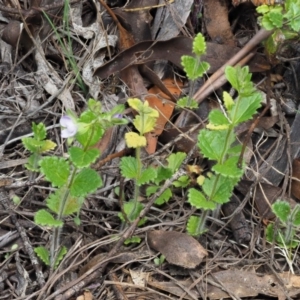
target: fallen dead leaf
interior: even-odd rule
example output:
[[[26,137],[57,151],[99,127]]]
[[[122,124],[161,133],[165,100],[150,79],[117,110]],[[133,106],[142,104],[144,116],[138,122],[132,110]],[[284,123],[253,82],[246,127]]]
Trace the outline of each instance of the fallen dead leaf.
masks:
[[[147,240],[150,247],[163,254],[168,262],[185,268],[194,268],[201,263],[204,257],[208,255],[207,251],[201,246],[197,240],[187,234],[174,231],[168,231],[158,230],[156,231],[152,231],[147,234]]]
[[[206,27],[208,33],[212,40],[217,41],[222,44],[235,45],[235,39],[231,29],[231,26],[228,19],[228,9],[226,1],[222,0],[204,0],[204,20]]]
[[[174,110],[175,104],[171,101],[170,97],[161,91],[158,87],[154,86],[149,90],[149,94],[145,98],[148,102],[150,107],[154,108],[159,112],[159,116],[156,121],[156,125],[154,130],[146,134],[147,144],[146,150],[148,154],[153,154],[156,150],[158,136],[160,136],[163,131],[166,124],[172,115]],[[173,79],[165,79],[163,82],[165,86],[171,94],[176,95],[180,95],[180,87],[182,86],[180,82],[175,83]]]
[[[167,60],[173,63],[180,68],[182,68],[181,61],[182,55],[193,55],[192,50],[192,38],[181,36],[165,41],[146,41],[138,43],[121,52],[108,62],[95,70],[94,75],[102,78],[106,78],[114,73],[119,72],[130,66],[135,64],[138,65],[144,64],[151,61],[162,60]],[[207,42],[207,49],[206,54],[202,56],[203,61],[207,61],[210,65],[209,74],[214,72],[230,59],[235,54],[240,50],[240,48],[227,45],[223,45]],[[249,63],[250,71],[255,72],[262,70],[260,66],[267,65],[266,61],[256,54]]]
[[[294,197],[300,200],[300,160],[299,158],[295,158],[292,165],[292,176],[294,179],[292,180],[291,191]]]
[[[91,292],[89,291],[84,291],[83,295],[80,296],[75,299],[77,300],[93,300],[93,296]]]
[[[147,282],[148,282],[150,274],[149,272],[144,272],[132,270],[130,270],[131,279],[135,285],[145,287]]]

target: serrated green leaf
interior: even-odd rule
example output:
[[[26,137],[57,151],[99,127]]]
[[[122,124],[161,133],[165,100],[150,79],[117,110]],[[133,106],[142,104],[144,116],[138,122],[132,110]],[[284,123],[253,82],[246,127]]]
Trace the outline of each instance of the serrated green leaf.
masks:
[[[255,92],[257,93],[254,93],[250,96],[241,98],[236,105],[234,105],[230,113],[230,117],[232,121],[233,124],[236,125],[247,120],[252,119],[253,115],[257,112],[257,110],[261,105],[262,100],[262,96],[259,92]]]
[[[193,41],[193,50],[192,50],[196,55],[200,56],[206,53],[206,44],[204,36],[200,33],[198,33],[195,37]]]
[[[157,117],[152,117],[148,115],[137,115],[134,120],[133,123],[136,129],[139,131],[140,135],[143,135],[155,129],[156,121]]]
[[[153,185],[149,186],[146,188],[146,196],[148,197],[155,193],[159,188],[159,186]]]
[[[93,110],[87,110],[83,112],[80,116],[78,120],[78,123],[81,123],[90,124],[97,120],[97,116]],[[100,101],[99,104],[101,105]]]
[[[68,152],[71,160],[76,167],[81,168],[87,167],[94,163],[99,156],[100,155],[100,151],[97,149],[88,149],[84,151],[82,148],[76,147],[71,147]]]
[[[230,123],[228,119],[220,110],[214,109],[209,113],[209,122],[214,125],[218,126],[219,125],[230,125]]]
[[[39,167],[38,162],[41,157],[40,154],[36,153],[33,153],[28,159],[27,164],[25,164],[26,168],[31,171],[33,172],[37,172],[39,171]]]
[[[240,168],[238,168],[237,163],[238,165],[239,158],[238,156],[234,156],[229,158],[222,164],[219,163],[213,166],[212,169],[214,171],[218,174],[221,174],[222,176],[236,178],[240,179],[244,172],[244,170]]]
[[[102,110],[102,107],[101,102],[96,100],[92,98],[91,97],[88,101],[88,110],[92,112],[97,115],[97,114],[101,114]]]
[[[271,12],[270,10],[269,16],[268,14],[269,18],[269,19],[276,28],[281,28],[283,24],[283,16],[281,12],[276,11],[272,10]]]
[[[178,100],[176,104],[180,107],[183,108],[195,109],[198,108],[199,105],[198,102],[191,98],[187,96],[185,97],[183,97]]]
[[[136,98],[129,98],[127,101],[129,106],[138,112],[141,110],[142,110],[143,103],[140,99]]]
[[[229,148],[234,141],[235,139],[234,133],[231,131],[226,130],[218,131],[211,131],[206,129],[202,129],[204,130],[201,130],[198,136],[198,145],[203,155],[208,158],[212,160],[220,161],[222,158],[224,153],[226,153],[228,149],[224,149],[224,145],[225,145]],[[227,144],[226,142],[227,139]]]
[[[173,184],[175,187],[180,187],[184,188],[188,186],[190,184],[190,180],[189,176],[185,175],[182,176],[177,179],[179,180],[174,181]]]
[[[260,22],[262,27],[267,30],[273,30],[275,27],[272,21],[270,20],[269,15],[270,14],[267,14],[265,15],[260,18],[259,19]]]
[[[41,144],[41,141],[39,141],[31,137],[24,137],[23,139],[22,137],[22,142],[26,150],[30,151],[31,152],[38,152],[40,148]]]
[[[193,206],[198,209],[210,210],[214,210],[216,208],[216,204],[214,202],[210,201],[207,200],[203,194],[199,191],[193,188],[190,188],[188,192],[188,202]]]
[[[261,5],[257,7],[256,10],[258,13],[263,14],[264,14],[270,11],[270,7],[267,5]]]
[[[242,68],[238,66],[239,67],[226,66],[225,71],[226,79],[228,80],[235,90],[237,90],[240,95],[240,96],[244,97],[245,96],[251,96],[256,90],[254,87],[253,83],[251,80],[251,73],[249,72],[249,68],[250,67],[246,66]]]
[[[125,203],[124,204],[123,209],[129,221],[132,222],[137,218],[144,207],[140,202],[136,202],[136,201],[131,200]],[[122,221],[125,221],[124,217],[122,214],[118,214],[118,215]]]
[[[200,217],[195,216],[191,216],[188,220],[187,227],[187,231],[189,235],[194,236],[199,236],[207,231],[208,230],[202,229],[201,228],[201,221],[202,221]]]
[[[34,138],[37,140],[41,141],[45,139],[46,137],[46,128],[44,124],[42,123],[37,124],[33,122],[32,125],[32,129],[34,134]]]
[[[54,269],[56,269],[63,258],[67,252],[67,248],[64,246],[62,246],[62,248],[61,246],[57,255],[56,258],[54,265]]]
[[[66,197],[67,195],[67,199],[65,203],[66,203],[62,213],[63,216],[67,216],[79,211],[82,205],[84,199],[76,197],[70,195],[66,190],[66,189],[62,188],[49,195],[48,199],[46,200],[47,206],[49,209],[57,214],[59,214],[59,210],[61,209],[61,204],[65,196]]]
[[[290,26],[295,32],[299,32],[300,28],[300,3],[299,3],[300,1],[297,1],[297,3],[291,3],[288,5],[288,9],[286,15],[285,13],[284,18],[288,21]]]
[[[179,152],[171,154],[167,159],[168,163],[168,168],[174,173],[179,169],[182,163],[186,157],[186,153],[180,152]]]
[[[75,177],[73,182],[70,188],[70,192],[71,196],[78,197],[84,197],[88,194],[95,192],[96,190],[102,186],[102,182],[101,178],[98,173],[94,170],[89,168],[84,168],[86,169],[81,170]]]
[[[144,184],[149,183],[151,180],[155,179],[156,175],[156,170],[151,167],[148,168],[143,170],[139,178],[137,178],[137,184],[140,186]]]
[[[127,147],[131,148],[135,148],[144,147],[147,145],[147,141],[145,137],[145,136],[139,134],[134,132],[127,132],[125,135],[125,139]]]
[[[156,122],[156,120],[159,116],[159,115],[158,111],[150,107],[148,101],[146,101],[142,102],[140,99],[136,98],[131,98],[127,101],[129,105],[129,106],[136,110],[138,112],[139,112],[140,116],[136,116],[134,120],[134,124],[136,128],[140,133],[142,135],[153,130]]]
[[[156,206],[157,205],[161,205],[168,202],[171,197],[172,197],[172,193],[170,189],[171,188],[167,188],[155,201]]]
[[[45,157],[39,161],[39,164],[41,168],[41,173],[43,173],[44,174],[46,179],[51,182],[52,185],[55,186],[60,187],[67,183],[70,173],[70,168],[68,163],[65,159],[56,157],[52,156],[54,157]]]
[[[275,237],[274,234],[275,234],[274,231],[274,227],[273,223],[272,223],[268,224],[268,225],[266,229],[266,238],[268,242],[272,243]]]
[[[120,167],[122,176],[126,178],[131,179],[137,178],[138,174],[137,173],[137,162],[136,158],[132,157],[124,157],[121,159],[121,163]]]
[[[61,227],[63,226],[63,222],[59,220],[54,219],[54,217],[50,213],[45,210],[40,210],[36,212],[34,219],[36,224],[38,225],[56,227]]]
[[[158,184],[163,181],[172,177],[173,173],[171,169],[160,166],[160,167],[157,168],[156,172],[157,174],[155,179],[153,179],[153,182],[156,184]]]
[[[127,238],[124,242],[125,246],[126,245],[137,243],[139,244],[141,242],[141,238],[137,236],[132,236],[131,238]]]
[[[55,149],[55,147],[58,145],[50,140],[44,140],[46,141],[42,141],[40,148],[40,152],[39,150],[40,153],[44,153],[49,151]]]
[[[96,144],[102,137],[105,131],[100,125],[96,123],[86,124],[82,123],[78,123],[79,129],[79,130],[76,136],[77,141],[84,147],[90,147]],[[85,131],[81,129],[85,127]],[[82,132],[79,131],[82,130]]]
[[[188,78],[192,80],[194,80],[203,76],[203,75],[210,67],[210,65],[206,62],[202,62],[198,60],[198,59],[191,56],[190,56],[185,55],[181,57],[181,63]]]
[[[209,178],[206,178],[202,186],[203,192],[213,201],[220,204],[223,204],[228,202],[230,198],[233,191],[233,189],[236,184],[238,180],[234,178],[224,177],[220,175],[214,175]]]
[[[34,248],[34,251],[41,260],[48,266],[50,265],[50,257],[49,252],[45,247],[41,246]]]
[[[283,222],[286,223],[290,214],[291,210],[290,204],[288,202],[284,201],[276,201],[272,206],[272,210],[277,217]]]

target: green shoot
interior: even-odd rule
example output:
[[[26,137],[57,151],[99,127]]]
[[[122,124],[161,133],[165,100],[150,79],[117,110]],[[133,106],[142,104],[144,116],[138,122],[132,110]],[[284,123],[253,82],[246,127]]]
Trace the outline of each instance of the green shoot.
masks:
[[[74,215],[74,222],[80,225],[79,213],[85,197],[94,192],[102,185],[102,180],[98,173],[90,167],[96,160],[100,154],[98,149],[92,148],[102,137],[106,129],[110,126],[126,124],[126,120],[115,116],[124,111],[124,105],[117,106],[111,111],[107,113],[102,112],[100,103],[92,99],[88,100],[88,109],[77,119],[71,111],[68,116],[61,117],[60,123],[64,128],[61,134],[63,138],[69,138],[70,142],[75,138],[80,146],[71,146],[68,151],[68,159],[61,157],[51,156],[41,157],[41,154],[54,148],[55,144],[48,140],[45,140],[46,134],[46,127],[42,124],[33,124],[34,138],[23,138],[23,144],[32,154],[26,167],[30,170],[41,172],[56,190],[56,191],[50,194],[46,201],[47,209],[38,210],[34,219],[37,225],[46,226],[53,228],[53,235],[51,243],[50,251],[44,247],[37,247],[35,251],[42,261],[53,269],[56,268],[68,250],[60,244],[60,237],[65,218],[70,217]]]
[[[257,7],[256,11],[262,15],[258,19],[262,27],[268,30],[274,30],[273,34],[265,41],[266,52],[270,55],[274,55],[282,44],[284,43],[284,41],[297,38],[300,30],[300,0],[286,0],[283,6],[276,5],[274,6],[264,5]]]
[[[196,79],[201,78],[206,71],[210,68],[210,65],[206,62],[201,61],[201,57],[206,51],[206,43],[202,34],[199,32],[195,38],[194,37],[192,50],[196,57],[185,55],[181,57],[181,63],[191,84],[190,91],[189,95],[178,100],[177,102],[178,106],[187,108],[194,109],[198,107],[198,103],[193,99],[192,100],[192,95],[194,90],[193,86],[194,86]]]
[[[64,54],[66,56],[67,60],[69,63],[71,68],[69,69],[73,70],[74,74],[79,86],[86,96],[88,93],[88,91],[86,86],[80,74],[80,70],[74,57],[73,51],[72,48],[72,43],[69,25],[69,21],[70,9],[69,0],[65,0],[63,14],[63,31],[67,36],[67,44],[66,46],[60,34],[58,31],[55,25],[46,13],[43,10],[43,13],[46,19],[49,23],[57,38]]]
[[[272,206],[272,210],[278,219],[279,223],[278,228],[275,228],[274,223],[268,224],[266,232],[266,237],[268,241],[272,243],[274,240],[280,247],[289,248],[295,248],[299,245],[299,241],[295,240],[295,228],[300,226],[300,206],[298,203],[292,210],[289,203],[285,201],[276,201]]]
[[[209,117],[209,123],[206,129],[201,130],[198,137],[198,145],[203,156],[215,162],[212,168],[213,174],[203,180],[202,176],[198,183],[203,182],[201,186],[202,191],[198,189],[194,188],[189,189],[188,196],[188,202],[194,207],[202,210],[202,217],[193,216],[188,220],[187,231],[192,235],[196,236],[200,235],[206,231],[205,226],[206,219],[210,211],[216,210],[219,206],[229,201],[231,195],[234,187],[238,182],[243,174],[244,164],[239,167],[239,158],[241,151],[241,144],[236,145],[237,139],[234,130],[237,125],[252,118],[261,104],[262,96],[254,87],[248,67],[240,68],[235,68],[228,66],[225,71],[226,77],[238,94],[237,100],[233,100],[227,92],[223,93],[224,106],[223,111],[215,109],[210,112]]]

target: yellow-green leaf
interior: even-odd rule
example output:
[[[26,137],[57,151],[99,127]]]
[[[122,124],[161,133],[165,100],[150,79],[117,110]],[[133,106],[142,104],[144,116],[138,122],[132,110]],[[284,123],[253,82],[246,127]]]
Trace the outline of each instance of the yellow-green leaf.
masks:
[[[144,136],[140,136],[140,135],[134,132],[129,132],[125,134],[125,138],[127,146],[131,148],[145,147],[146,145],[146,138]]]

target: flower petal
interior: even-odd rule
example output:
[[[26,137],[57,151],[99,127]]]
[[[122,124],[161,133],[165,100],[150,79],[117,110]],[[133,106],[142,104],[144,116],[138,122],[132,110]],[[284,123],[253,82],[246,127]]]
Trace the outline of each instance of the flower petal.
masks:
[[[75,136],[77,132],[78,128],[77,124],[74,121],[71,117],[67,116],[62,116],[60,120],[60,124],[63,128],[61,132],[61,137],[63,138],[67,138]]]

